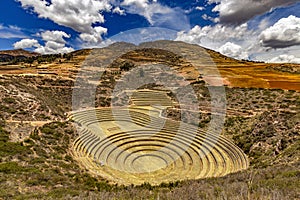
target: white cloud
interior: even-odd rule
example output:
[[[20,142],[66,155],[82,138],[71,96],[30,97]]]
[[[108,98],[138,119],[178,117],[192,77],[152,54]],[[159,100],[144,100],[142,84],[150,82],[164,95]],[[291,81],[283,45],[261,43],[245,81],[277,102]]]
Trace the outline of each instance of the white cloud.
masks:
[[[299,46],[293,46],[285,48],[275,49],[268,49],[260,46],[254,51],[252,51],[251,59],[255,60],[260,61],[270,62],[272,60],[277,62],[281,62],[283,63],[287,61],[287,59],[282,59],[282,55],[287,55],[295,57],[293,58],[298,58],[300,54],[300,50]]]
[[[153,26],[168,28],[178,30],[186,30],[190,29],[190,24],[188,19],[186,15],[185,16],[185,11],[178,8],[171,8],[160,4],[156,1],[142,0],[124,0],[121,4],[121,5],[126,11],[127,12],[133,14],[137,14],[145,17],[149,23]]]
[[[57,43],[61,43],[64,44],[67,42],[63,39],[65,38],[69,38],[72,36],[62,31],[46,31],[39,34],[37,34],[41,36],[44,41],[53,41]]]
[[[208,0],[209,3],[217,3],[217,4],[212,11],[219,12],[220,16],[220,20],[222,23],[235,24],[240,24],[246,22],[250,19],[257,15],[260,15],[270,11],[271,10],[277,7],[284,7],[299,2],[299,0],[262,0],[264,1],[258,0]]]
[[[260,61],[271,62],[298,62],[298,57],[295,55],[300,55],[300,50],[299,46],[292,46],[287,48],[281,49],[268,49],[262,46],[260,40],[261,30],[250,30],[247,24],[243,24],[238,26],[230,26],[219,24],[212,26],[203,26],[205,27],[196,26],[187,32],[178,32],[176,40],[178,40],[199,45],[219,52],[227,56],[232,57],[238,59],[250,59]],[[280,33],[284,32],[285,28],[281,28],[281,32],[280,30],[274,31],[274,33],[284,36]],[[285,23],[289,28],[293,27],[288,25],[290,23]],[[265,23],[264,27],[266,27],[268,23],[266,22],[262,22]],[[294,38],[291,35],[290,38]],[[269,30],[268,28],[264,30]]]
[[[102,27],[95,27],[94,30],[94,32],[90,34],[91,33],[81,33],[79,37],[80,37],[80,39],[84,41],[85,43],[86,41],[86,45],[100,44],[99,43],[103,40],[98,37],[100,35],[106,34],[107,33],[107,29]]]
[[[42,54],[53,54],[64,53],[68,53],[74,51],[74,49],[70,47],[65,47],[65,45],[63,44],[58,43],[51,41],[47,41],[49,42],[46,42],[45,46],[41,46],[35,49],[35,52]]]
[[[102,1],[94,0],[52,0],[50,4],[48,1],[17,0],[17,1],[21,2],[23,8],[32,8],[33,11],[38,14],[39,17],[49,19],[58,24],[67,27],[69,27],[78,32],[81,33],[92,35],[97,38],[96,41],[101,41],[102,38],[99,32],[97,30],[91,26],[96,23],[104,23],[104,18],[100,11],[110,11],[112,7],[111,6],[109,0],[100,0]]]
[[[215,49],[218,48],[223,45],[227,42],[231,41],[236,43],[239,42],[245,41],[245,39],[250,37],[254,33],[250,30],[248,30],[248,26],[247,24],[243,24],[239,26],[234,27],[230,26],[226,26],[219,24],[212,26],[207,26],[201,27],[197,25],[189,31],[187,32],[182,31],[178,33],[176,41],[177,40],[184,41],[186,42],[193,43],[205,46],[206,47]]]
[[[15,45],[13,45],[15,49],[22,49],[35,47],[39,47],[40,45],[38,41],[34,39],[23,39],[17,42],[13,44]]]
[[[270,26],[270,22],[268,17],[264,18],[260,21],[259,22],[258,26],[259,30],[264,30]]]
[[[263,31],[260,36],[261,41],[260,41],[263,46],[273,48],[284,48],[296,45],[300,45],[300,18],[290,15],[289,17],[281,19],[272,26]]]
[[[219,18],[217,17],[218,18],[213,18],[213,17],[206,15],[208,14],[203,14],[202,17],[202,19],[206,20],[209,21],[207,20],[217,23],[219,22]]]
[[[125,12],[125,10],[123,10],[119,7],[115,7],[117,8],[114,8],[112,12],[115,13],[119,14],[120,15],[126,15]]]
[[[267,62],[272,63],[300,63],[300,57],[296,57],[293,55],[291,55],[283,54],[268,60]]]
[[[64,53],[68,53],[72,51],[74,51],[74,49],[69,47],[66,47],[66,42],[64,38],[68,38],[72,37],[68,34],[62,31],[46,31],[39,34],[37,35],[40,35],[43,41],[45,41],[45,46],[41,46],[34,50],[37,52],[43,54],[47,54]]]
[[[164,6],[162,6],[158,3],[154,2],[155,3],[151,3],[147,0],[124,0],[121,5],[130,13],[137,14],[144,16],[148,21],[150,24],[154,25],[155,23],[155,19],[153,19],[154,15],[157,14],[167,14],[172,12],[172,9],[168,7]]]
[[[227,42],[227,43],[220,47],[218,51],[222,54],[233,58],[242,59],[248,59],[249,57],[247,52],[243,50],[244,49],[240,46],[236,44],[229,42]]]
[[[199,45],[219,52],[225,55],[238,59],[248,59],[251,54],[256,51],[261,51],[262,49],[259,44],[258,35],[260,34],[255,31],[249,29],[247,24],[243,24],[238,26],[228,26],[217,24],[213,26],[203,26],[205,27],[196,26],[187,32],[178,32],[176,40],[182,41]]]
[[[4,39],[19,38],[26,38],[26,36],[19,27],[10,25],[8,26],[3,26],[1,23],[0,26],[0,38]]]
[[[205,10],[205,7],[204,7],[199,6],[195,7],[195,9],[201,11]]]
[[[100,24],[105,22],[103,12],[110,12],[125,15],[127,11],[132,14],[137,14],[146,18],[151,25],[164,27],[179,30],[187,30],[190,28],[188,19],[184,13],[184,11],[178,8],[171,8],[162,5],[155,0],[124,0],[122,1],[108,0],[53,0],[49,1],[43,0],[38,1],[26,0],[16,0],[20,2],[23,8],[29,9],[38,14],[38,17],[48,19],[60,25],[71,28],[79,33],[79,39],[85,43],[81,46],[95,46],[100,43],[107,32],[107,29],[99,25],[94,27],[95,24]]]
[[[109,11],[111,8],[109,1],[105,0],[100,1],[94,0],[84,0],[86,1],[78,0],[52,0],[50,5],[47,1],[18,0],[24,8],[32,7],[35,13],[37,13],[40,18],[44,18],[49,19],[60,25],[66,26],[71,28],[81,33],[88,32],[93,33],[92,24],[98,22],[103,23],[105,18],[101,15],[99,11],[105,11],[103,10]]]
[[[139,28],[128,30],[129,31],[122,32],[110,38],[111,41],[124,41],[138,45],[139,44],[144,42],[148,42],[158,40],[173,40],[175,39],[177,35],[177,31],[176,31],[169,29],[157,27],[149,27],[145,28]]]
[[[64,53],[68,53],[72,51],[74,51],[74,49],[70,47],[66,47],[66,42],[63,38],[70,38],[70,35],[62,31],[44,31],[46,32],[38,33],[37,36],[38,36],[42,38],[42,39],[45,43],[44,47],[35,39],[24,39],[15,43],[14,46],[15,49],[24,48],[30,48],[35,47],[34,51],[43,54],[49,54]]]
[[[17,26],[13,25],[9,25],[9,27],[8,25],[9,29],[16,31],[21,31],[21,28]]]

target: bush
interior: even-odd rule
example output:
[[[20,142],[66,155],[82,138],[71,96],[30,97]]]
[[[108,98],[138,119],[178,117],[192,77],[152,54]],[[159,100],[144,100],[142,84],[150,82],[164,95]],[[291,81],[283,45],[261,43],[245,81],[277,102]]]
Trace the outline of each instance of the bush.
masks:
[[[15,99],[11,98],[4,98],[3,101],[4,102],[8,104],[11,104],[16,103]]]
[[[135,67],[134,64],[127,62],[126,62],[120,66],[121,71],[128,71],[133,68]]]
[[[2,142],[6,142],[10,139],[9,138],[8,132],[7,132],[4,130],[3,129],[0,125],[0,143]]]
[[[25,171],[24,169],[25,168],[21,166],[16,162],[9,162],[5,163],[0,163],[0,172],[8,174],[6,173],[15,173]]]
[[[20,143],[6,142],[0,141],[0,156],[2,157],[9,156],[22,155],[26,155],[30,153],[30,149],[28,147],[24,146]]]
[[[44,126],[41,130],[41,132],[47,134],[47,135],[51,135],[54,134],[55,131],[51,128],[46,126]]]

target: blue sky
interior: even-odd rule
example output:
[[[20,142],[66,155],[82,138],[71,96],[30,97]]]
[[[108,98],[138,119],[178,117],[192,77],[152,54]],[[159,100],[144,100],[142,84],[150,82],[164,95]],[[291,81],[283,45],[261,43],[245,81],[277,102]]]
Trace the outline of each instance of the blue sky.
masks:
[[[196,44],[209,48],[238,59],[260,60],[270,62],[291,62],[300,63],[300,3],[296,0],[267,0],[263,1],[249,0],[193,0],[189,1],[183,0],[172,1],[168,0],[1,0],[0,5],[0,49],[22,48],[45,54],[52,53],[63,53],[83,48],[100,47],[115,41],[123,40],[136,43],[152,40],[163,39],[178,40]]]

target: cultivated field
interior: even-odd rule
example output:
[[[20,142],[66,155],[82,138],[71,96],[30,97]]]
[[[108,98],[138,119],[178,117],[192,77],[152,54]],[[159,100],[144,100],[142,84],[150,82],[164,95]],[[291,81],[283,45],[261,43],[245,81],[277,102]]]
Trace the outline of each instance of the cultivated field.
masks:
[[[132,184],[141,184],[145,182],[157,185],[163,182],[172,182],[181,180],[223,176],[229,173],[235,172],[247,168],[249,164],[247,157],[240,149],[227,139],[212,132],[204,131],[186,123],[163,118],[160,116],[162,109],[172,105],[171,100],[162,92],[147,90],[140,90],[133,93],[132,98],[133,105],[126,108],[103,108],[79,111],[71,113],[71,118],[82,127],[79,138],[76,139],[73,146],[74,150],[74,156],[81,164],[92,172],[114,182],[127,185]],[[151,107],[151,105],[160,105],[160,108]]]

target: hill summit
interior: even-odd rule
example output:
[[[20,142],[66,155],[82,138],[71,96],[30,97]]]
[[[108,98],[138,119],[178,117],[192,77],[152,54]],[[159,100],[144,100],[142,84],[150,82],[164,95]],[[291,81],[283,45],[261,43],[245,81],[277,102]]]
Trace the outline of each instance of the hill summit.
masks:
[[[13,50],[6,50],[0,51],[0,55],[18,56],[31,57],[35,56],[39,56],[41,54],[34,52],[29,51],[22,49],[17,49]]]

